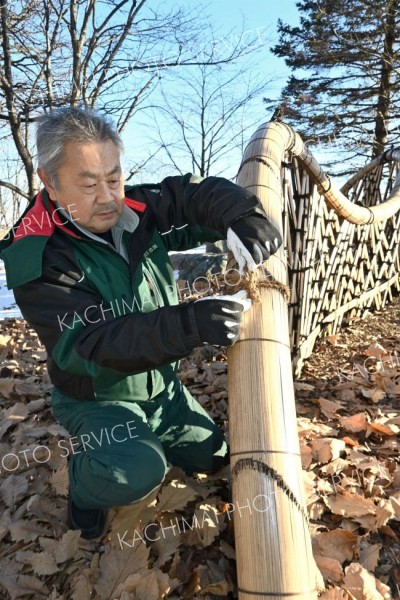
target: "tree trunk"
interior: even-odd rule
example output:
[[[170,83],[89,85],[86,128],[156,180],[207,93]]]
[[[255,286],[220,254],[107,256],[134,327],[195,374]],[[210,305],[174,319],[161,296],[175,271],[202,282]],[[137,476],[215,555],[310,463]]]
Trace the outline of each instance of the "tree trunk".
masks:
[[[387,125],[388,121],[391,98],[392,77],[394,72],[394,44],[396,33],[396,20],[397,0],[389,0],[387,4],[387,11],[385,27],[384,47],[381,64],[381,74],[378,99],[376,107],[376,114],[372,156],[375,158],[384,152],[387,141],[388,131]]]

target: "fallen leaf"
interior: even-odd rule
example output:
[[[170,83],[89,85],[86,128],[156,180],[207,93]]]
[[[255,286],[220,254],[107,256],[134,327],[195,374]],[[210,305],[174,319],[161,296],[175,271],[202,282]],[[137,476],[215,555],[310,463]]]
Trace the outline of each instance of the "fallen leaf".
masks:
[[[158,534],[159,539],[156,540],[152,547],[157,553],[157,559],[154,564],[155,567],[161,568],[170,558],[174,554],[178,548],[182,543],[182,538],[178,535],[172,535],[166,536]]]
[[[376,511],[375,505],[372,499],[364,497],[358,494],[354,494],[344,491],[343,493],[322,498],[326,504],[334,514],[342,515],[349,518],[354,517],[361,517],[365,515],[375,515]]]
[[[184,508],[188,503],[196,498],[196,492],[189,486],[182,482],[177,480],[173,480],[167,485],[162,487],[157,505],[157,511],[165,511],[172,512],[179,508]]]
[[[11,597],[12,600],[18,600],[26,595],[34,596],[35,600],[39,600],[42,598],[48,600],[49,591],[44,582],[33,576],[23,575],[18,575],[16,579],[12,580],[9,578],[2,578],[2,583],[6,588]]]
[[[28,414],[35,413],[36,413],[44,408],[48,403],[48,402],[45,398],[41,398],[39,399],[30,401],[30,402],[26,404]]]
[[[342,438],[344,442],[348,445],[352,447],[356,447],[360,445],[358,441],[351,438],[347,436],[346,436]]]
[[[366,530],[367,531],[376,531],[376,520],[375,515],[363,515],[365,516],[358,517],[354,517],[354,521],[359,524],[359,526]]]
[[[340,457],[341,452],[345,451],[345,443],[341,440],[334,438],[318,438],[312,441],[313,458],[321,464],[325,464],[331,461]]]
[[[370,573],[358,563],[353,563],[345,569],[345,575],[343,585],[354,597],[357,600],[388,600],[391,598],[390,589],[386,586],[382,584],[379,585],[379,592],[377,588],[377,581],[374,576]]]
[[[390,436],[394,436],[398,434],[400,430],[399,429],[396,425],[390,424],[379,423],[375,422],[376,423],[371,423],[368,428],[368,432],[376,432],[385,435]]]
[[[315,388],[315,386],[303,382],[295,381],[294,382],[294,389],[297,391],[313,391]]]
[[[80,531],[75,531],[69,530],[62,536],[61,540],[57,541],[57,545],[55,549],[54,554],[55,559],[58,564],[65,562],[75,557],[79,549],[79,545],[81,538]]]
[[[12,337],[9,335],[5,335],[1,334],[0,337],[0,349],[7,347],[12,340]]]
[[[377,528],[379,529],[383,526],[387,524],[387,523],[395,514],[395,510],[390,500],[381,499],[378,503],[376,510],[376,514]]]
[[[218,562],[207,560],[205,565],[200,564],[197,571],[198,577],[200,590],[199,590],[202,596],[208,594],[216,596],[228,597],[233,590],[232,584],[228,582],[226,578],[227,566],[227,561],[223,556]]]
[[[2,483],[0,486],[0,491],[2,498],[6,505],[12,509],[16,508],[15,507],[26,494],[28,490],[28,483],[24,475],[9,475]]]
[[[141,502],[129,505],[118,507],[117,512],[111,524],[111,530],[107,537],[109,545],[114,548],[121,548],[121,539],[131,540],[129,542],[132,546],[132,540],[137,530],[143,530],[150,522],[154,522],[156,515],[156,511],[155,506],[151,505],[152,499],[155,503],[156,491],[148,498]]]
[[[8,398],[13,390],[14,386],[15,379],[13,378],[0,378],[0,395],[4,397],[4,398]]]
[[[364,397],[371,400],[374,404],[382,400],[386,395],[386,393],[382,390],[376,388],[372,389],[368,389],[363,387],[361,387],[361,392]]]
[[[376,342],[375,342],[371,344],[370,345],[366,351],[367,355],[372,357],[379,358],[378,359],[385,355],[387,355],[387,351],[385,349],[382,345]]]
[[[216,500],[214,504],[206,503],[200,504],[199,508],[196,512],[202,539],[204,546],[210,545],[226,526],[224,520],[220,521],[221,516],[216,506]]]
[[[363,540],[360,545],[359,556],[359,560],[362,566],[370,572],[374,572],[378,564],[380,551],[382,547],[382,544],[370,544],[365,540]]]
[[[312,539],[314,552],[320,556],[324,556],[336,559],[341,564],[346,561],[350,561],[353,559],[356,547],[358,536],[349,531],[347,531],[340,529],[336,529],[331,531],[322,533]]]
[[[390,499],[392,506],[396,515],[396,517],[400,517],[400,499],[394,496],[390,498]]]
[[[80,572],[77,579],[72,583],[72,595],[71,600],[85,600],[92,597],[92,585],[86,573]]]
[[[42,396],[42,392],[39,388],[35,377],[25,380],[15,380],[14,390],[18,395],[23,396],[36,398]]]
[[[57,495],[67,497],[69,490],[69,470],[67,465],[61,467],[55,471],[53,471],[50,477],[50,482]]]
[[[349,417],[339,417],[339,421],[341,426],[347,431],[352,432],[359,432],[367,430],[368,422],[367,415],[364,413],[358,413]]]
[[[136,600],[158,600],[164,598],[170,589],[170,580],[168,574],[163,573],[159,569],[154,567],[151,571],[142,568],[140,571],[132,575],[128,576],[124,583],[119,585],[114,596],[119,597],[120,593],[122,598],[124,593],[135,593],[132,597]]]
[[[342,405],[336,402],[334,402],[325,398],[318,398],[318,402],[320,406],[321,410],[321,411],[327,418],[331,418],[337,414],[337,411],[343,409]]]
[[[326,507],[325,506],[322,502],[317,501],[312,503],[312,505],[308,507],[308,512],[310,519],[318,521],[326,511]]]
[[[49,533],[49,529],[44,525],[38,523],[32,520],[21,520],[10,524],[9,529],[11,534],[11,538],[15,541],[22,541],[28,542],[36,539],[40,536],[43,536]]]
[[[51,575],[59,571],[59,568],[56,563],[53,556],[46,552],[37,553],[33,552],[30,557],[29,561],[33,568],[36,574],[40,576]]]
[[[101,600],[109,600],[114,597],[117,587],[126,581],[129,576],[147,567],[147,562],[149,550],[144,543],[138,543],[131,547],[124,547],[124,549],[112,549],[106,546],[105,551],[101,556],[99,566],[99,577],[94,587]]]
[[[313,457],[313,452],[311,447],[302,442],[300,445],[302,464],[303,469],[307,469],[310,465],[312,463]]]
[[[0,541],[8,534],[9,530],[9,526],[11,522],[11,512],[9,509],[5,509],[7,510],[4,510],[0,517]]]
[[[235,560],[236,556],[236,554],[234,548],[224,540],[222,539],[221,538],[220,545],[221,550],[228,559]]]
[[[2,423],[0,426],[0,440],[9,429],[17,424],[27,418],[28,412],[26,405],[22,402],[18,402],[11,407],[2,414]],[[4,380],[0,378],[0,384]]]
[[[343,570],[340,563],[335,559],[318,555],[314,555],[315,560],[317,565],[323,576],[324,580],[330,581],[336,583],[340,583],[343,579]]]

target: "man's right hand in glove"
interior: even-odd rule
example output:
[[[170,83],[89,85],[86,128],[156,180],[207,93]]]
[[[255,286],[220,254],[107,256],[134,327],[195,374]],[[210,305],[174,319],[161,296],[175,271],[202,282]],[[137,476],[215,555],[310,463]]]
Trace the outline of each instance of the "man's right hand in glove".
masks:
[[[242,313],[250,308],[251,304],[251,300],[246,298],[246,291],[241,291],[236,294],[231,296],[211,296],[199,299],[194,302],[194,313],[201,339],[205,343],[227,346],[233,345],[239,337],[240,329],[240,323],[242,319]]]

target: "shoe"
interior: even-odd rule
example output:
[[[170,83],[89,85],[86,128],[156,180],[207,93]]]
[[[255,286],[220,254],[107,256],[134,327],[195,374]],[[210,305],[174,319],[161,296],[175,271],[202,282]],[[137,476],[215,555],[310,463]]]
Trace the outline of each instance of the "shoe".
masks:
[[[85,539],[93,539],[99,537],[103,534],[107,513],[106,509],[101,508],[99,509],[80,509],[74,502],[69,494],[68,503],[68,524],[71,529],[76,530],[81,530],[81,536]]]

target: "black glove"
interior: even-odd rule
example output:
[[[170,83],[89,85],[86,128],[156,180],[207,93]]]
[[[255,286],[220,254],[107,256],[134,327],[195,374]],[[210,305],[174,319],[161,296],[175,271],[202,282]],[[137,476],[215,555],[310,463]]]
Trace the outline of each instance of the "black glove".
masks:
[[[227,346],[233,345],[239,336],[240,326],[243,311],[251,307],[251,300],[234,300],[235,296],[211,296],[194,301],[194,313],[201,340],[205,343]],[[243,299],[243,292],[239,292],[240,295]]]
[[[254,214],[249,216],[238,219],[231,224],[227,231],[227,243],[228,247],[233,253],[239,268],[241,274],[245,265],[252,271],[270,257],[270,255],[275,253],[282,243],[282,239],[278,231],[263,215]]]

